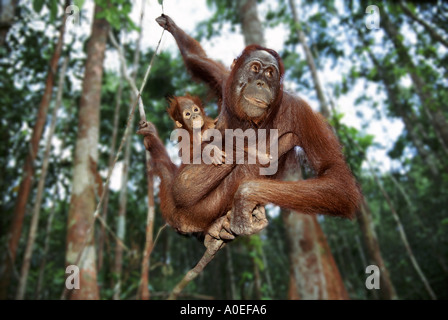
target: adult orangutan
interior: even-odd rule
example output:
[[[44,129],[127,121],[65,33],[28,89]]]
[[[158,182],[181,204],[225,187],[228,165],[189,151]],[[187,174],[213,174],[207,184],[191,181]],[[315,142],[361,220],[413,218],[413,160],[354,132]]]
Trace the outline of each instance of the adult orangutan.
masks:
[[[215,121],[206,115],[202,102],[197,96],[192,96],[188,94],[184,96],[175,96],[168,98],[169,104],[168,112],[171,118],[174,122],[176,128],[185,130],[189,137],[190,142],[189,145],[189,155],[181,155],[182,159],[188,159],[187,162],[192,164],[194,157],[194,141],[198,142],[199,145],[205,130],[212,129],[215,127]],[[220,149],[214,148],[217,152],[216,157],[209,157],[207,163],[221,164],[223,155]],[[199,153],[201,151],[199,147],[198,149]]]
[[[283,90],[282,84],[284,69],[281,59],[275,51],[256,45],[248,46],[234,62],[230,71],[207,56],[199,43],[184,32],[165,14],[155,20],[174,36],[188,70],[195,79],[201,80],[208,84],[221,103],[221,110],[216,128],[224,133],[224,129],[278,129],[280,137],[292,133],[293,139],[279,139],[279,149],[292,150],[279,157],[277,174],[267,177],[259,176],[257,165],[248,165],[224,164],[220,166],[214,166],[203,164],[183,166],[174,176],[168,196],[161,196],[161,203],[168,203],[177,210],[171,218],[179,221],[180,229],[203,231],[225,238],[229,235],[246,235],[258,232],[267,225],[265,214],[260,206],[270,203],[306,214],[324,214],[352,218],[357,210],[361,195],[359,188],[343,157],[340,145],[331,128],[321,115],[314,112],[304,100]],[[306,180],[294,181],[279,181],[286,158],[293,155],[295,146],[299,146],[304,150],[310,166],[315,173],[315,177]],[[215,232],[222,227],[224,232]]]

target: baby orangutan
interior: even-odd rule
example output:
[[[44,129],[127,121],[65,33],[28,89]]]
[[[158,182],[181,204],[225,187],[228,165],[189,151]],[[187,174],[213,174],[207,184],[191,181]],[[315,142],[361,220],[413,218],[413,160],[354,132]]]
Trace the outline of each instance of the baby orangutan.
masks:
[[[201,146],[204,141],[208,141],[209,136],[205,130],[214,129],[217,121],[212,119],[205,114],[205,111],[200,99],[196,96],[192,96],[187,94],[184,96],[176,97],[172,97],[168,99],[170,105],[168,109],[168,112],[171,118],[175,123],[175,127],[178,129],[184,129],[188,131],[189,135],[190,146],[189,163],[193,162],[194,158],[202,156],[206,163],[212,163],[215,165],[221,165],[225,159],[226,155],[224,151],[215,146],[212,147],[211,152],[203,152],[203,148],[198,149],[199,154],[194,154],[193,150],[194,142]],[[257,156],[265,163],[272,159],[269,154],[263,153],[257,153],[256,148],[244,147],[244,152],[248,155],[252,155],[255,159]],[[237,143],[237,148],[240,146]],[[183,158],[184,163],[186,158]]]
[[[206,115],[201,100],[196,96],[192,96],[187,94],[184,96],[176,97],[172,97],[168,99],[170,105],[167,111],[174,122],[177,129],[185,129],[189,134],[190,148],[189,163],[192,163],[195,156],[201,157],[202,153],[202,148],[198,149],[199,153],[194,155],[194,142],[201,146],[204,132],[209,129],[214,129],[216,121]],[[225,152],[214,146],[211,156],[204,152],[205,157],[209,157],[207,162],[216,165],[222,164],[225,158]],[[184,163],[186,158],[183,158]]]
[[[183,128],[192,133],[194,128],[197,129],[201,129],[201,133],[202,132],[208,129],[214,128],[215,124],[214,120],[207,116],[200,100],[197,96],[193,96],[186,94],[185,96],[177,97],[172,97],[168,98],[169,104],[168,112],[170,116],[173,120],[177,128]]]

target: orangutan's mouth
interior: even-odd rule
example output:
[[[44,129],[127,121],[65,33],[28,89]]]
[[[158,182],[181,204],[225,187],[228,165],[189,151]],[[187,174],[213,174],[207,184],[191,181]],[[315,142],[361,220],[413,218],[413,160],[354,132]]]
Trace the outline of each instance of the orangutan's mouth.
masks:
[[[245,100],[254,105],[260,108],[266,108],[268,107],[268,103],[260,99],[249,97],[248,98],[245,94],[244,96]]]

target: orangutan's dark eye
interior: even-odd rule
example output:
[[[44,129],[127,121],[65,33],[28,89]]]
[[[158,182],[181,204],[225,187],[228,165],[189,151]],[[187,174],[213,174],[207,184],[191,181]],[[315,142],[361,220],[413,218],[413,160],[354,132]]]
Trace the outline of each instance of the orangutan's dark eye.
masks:
[[[251,69],[253,72],[258,73],[260,68],[259,67],[257,64],[253,64],[251,67]]]

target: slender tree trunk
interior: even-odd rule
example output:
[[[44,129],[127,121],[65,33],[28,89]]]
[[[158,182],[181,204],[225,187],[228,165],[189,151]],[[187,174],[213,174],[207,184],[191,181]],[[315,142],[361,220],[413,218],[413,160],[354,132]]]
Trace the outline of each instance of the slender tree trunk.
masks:
[[[257,44],[265,47],[264,29],[259,19],[256,0],[239,0],[238,3],[239,14],[240,22],[244,39],[246,46],[252,44]]]
[[[154,192],[152,171],[147,169],[148,203],[148,209],[146,227],[146,233],[145,248],[144,253],[142,259],[142,270],[139,291],[141,301],[142,300],[150,300],[149,283],[150,255],[152,251],[153,247],[153,232],[155,213],[154,197],[153,196]],[[150,156],[146,154],[147,164],[147,168],[150,168],[150,164],[148,162]]]
[[[98,157],[98,145],[100,106],[104,56],[106,47],[109,25],[107,21],[96,16],[104,10],[100,6],[95,5],[92,33],[87,46],[87,54],[81,100],[79,110],[78,133],[74,157],[73,185],[69,213],[68,212],[66,262],[67,266],[77,263],[78,255],[82,254],[78,265],[80,289],[71,291],[70,299],[99,299],[99,292],[97,282],[97,275],[93,237],[93,231],[94,213],[96,209],[94,178]]]
[[[260,270],[259,266],[257,262],[257,257],[260,257],[260,253],[262,252],[263,248],[259,246],[261,239],[260,234],[255,234],[251,236],[247,246],[249,252],[252,252],[251,256],[251,260],[253,267],[253,272],[254,278],[253,276],[254,295],[255,299],[260,300],[262,299],[261,281]]]
[[[399,58],[399,63],[403,65],[408,71],[424,111],[433,127],[439,141],[445,153],[448,154],[448,126],[447,121],[443,113],[440,103],[434,100],[431,94],[425,86],[425,80],[421,78],[416,67],[413,62],[406,48],[401,40],[401,36],[396,28],[390,20],[386,12],[382,12],[382,24],[386,33],[393,43]]]
[[[379,296],[383,299],[397,299],[397,296],[387,268],[383,259],[382,255],[369,208],[364,198],[363,200],[357,220],[361,229],[363,238],[368,252],[370,262],[371,262],[379,267],[381,272],[380,285],[381,291]],[[335,110],[334,102],[331,98],[330,101],[330,106]],[[353,143],[359,150],[359,147],[354,140]]]
[[[362,232],[363,239],[367,248],[367,250],[370,262],[378,266],[381,272],[380,283],[380,298],[389,300],[393,299],[397,299],[396,291],[390,278],[390,275],[383,259],[372,218],[371,212],[364,198],[361,204],[360,211],[357,218],[358,223]],[[360,150],[361,150],[358,144],[352,140],[353,145]],[[333,109],[334,107],[334,101],[330,98],[330,103]]]
[[[144,299],[149,299],[148,281],[149,263],[149,256],[152,250],[153,244],[152,239],[153,235],[154,213],[153,177],[152,173],[150,153],[146,150],[145,154],[146,160],[146,167],[148,186],[148,212],[146,234],[146,241],[145,252],[143,256],[142,267],[142,272],[138,296]],[[159,48],[161,40],[160,39],[149,65],[143,80],[142,86],[138,90],[135,84],[135,81],[126,74],[126,64],[122,50],[116,41],[112,33],[109,34],[113,44],[117,48],[122,65],[125,77],[132,88],[133,92],[142,91],[145,85],[151,69],[155,57]],[[138,97],[138,106],[140,117],[140,121],[146,121],[146,116],[143,104],[140,95]]]
[[[14,21],[15,13],[18,1],[19,0],[4,0],[0,2],[0,47],[3,47],[5,45],[6,41],[7,34],[12,25]]]
[[[431,299],[436,300],[437,298],[429,283],[429,282],[420,267],[417,261],[409,243],[404,228],[398,215],[389,197],[383,188],[381,187],[381,191],[386,199],[387,203],[391,210],[392,215],[397,225],[400,236],[407,252],[413,266],[420,278]]]
[[[260,300],[262,299],[261,282],[260,271],[258,266],[254,259],[253,258],[254,277],[255,295],[255,299]]]
[[[389,300],[398,298],[391,280],[389,273],[382,256],[374,226],[370,210],[365,200],[363,198],[357,220],[362,232],[363,237],[368,253],[370,262],[378,266],[381,272],[380,283],[381,292],[380,293],[380,298]],[[360,150],[361,150],[356,141],[352,140],[353,145]],[[330,98],[330,104],[334,110],[334,101]]]
[[[292,14],[295,27],[299,41],[304,51],[307,63],[309,67],[318,99],[320,103],[320,111],[325,118],[329,118],[330,114],[330,109],[325,97],[323,88],[320,81],[317,71],[312,53],[307,44],[305,34],[302,30],[301,24],[297,14],[296,6],[295,5],[294,0],[289,0],[289,4]]]
[[[361,241],[359,237],[360,236],[356,236],[356,241],[357,247],[359,254],[359,255],[361,259],[361,263],[363,266],[367,266],[368,265],[367,262],[365,255],[364,250],[362,246]]]
[[[419,134],[426,135],[418,119],[416,119],[414,112],[408,105],[404,105],[398,97],[399,96],[397,84],[392,83],[390,76],[387,71],[377,59],[371,51],[367,42],[363,41],[364,44],[367,49],[367,52],[370,58],[377,69],[379,74],[386,89],[390,104],[394,107],[401,118],[403,122],[411,140],[419,153],[425,160],[432,175],[435,177],[439,177],[439,172],[435,156],[428,151],[419,135]],[[358,29],[358,31],[361,40],[365,38]]]
[[[47,254],[50,247],[50,238],[53,220],[56,209],[56,205],[53,202],[53,206],[48,216],[47,223],[45,231],[45,234],[44,249],[42,253],[42,258],[39,270],[39,272],[36,290],[35,297],[36,300],[40,300],[42,297],[42,287],[44,278],[44,274],[46,265],[47,258]],[[58,194],[58,189],[56,186],[54,194]]]
[[[425,288],[432,300],[436,300],[437,298],[425,275],[420,267],[409,243],[405,231],[398,214],[388,194],[383,187],[379,179],[374,172],[372,167],[368,161],[367,161],[370,170],[376,183],[379,187],[380,191],[385,199],[388,206],[397,225],[398,232],[409,257],[414,268],[422,282]]]
[[[448,49],[448,40],[442,35],[437,32],[435,28],[431,26],[431,25],[421,18],[416,14],[413,13],[403,0],[399,0],[399,4],[405,14],[418,23],[427,31],[434,40],[439,42]]]
[[[229,275],[229,283],[231,296],[231,300],[237,300],[237,293],[235,285],[235,275],[233,266],[233,262],[232,253],[229,245],[225,248],[226,256],[226,261],[227,271]]]
[[[121,102],[122,92],[122,87],[123,77],[121,76],[118,88],[116,99],[116,103],[114,113],[113,129],[111,141],[109,159],[108,164],[108,168],[113,167],[116,146],[118,127],[118,123],[119,119]],[[99,241],[98,260],[98,272],[102,269],[103,263],[103,257],[104,245],[105,239],[107,235],[106,233],[105,226],[101,225]],[[102,217],[104,221],[107,221],[107,217],[109,198],[109,187],[110,181],[107,181],[107,183],[105,186],[105,192],[103,206]]]
[[[381,253],[371,213],[364,199],[357,220],[362,232],[364,242],[366,246],[370,263],[377,266],[380,270],[381,274],[380,279],[380,287],[379,294],[380,298],[389,300],[393,299],[397,299],[397,295],[389,274],[389,272],[386,266]]]
[[[403,196],[408,207],[409,211],[422,229],[428,236],[428,240],[431,247],[436,257],[439,264],[445,273],[448,273],[448,267],[444,257],[439,253],[438,245],[437,241],[435,237],[431,236],[435,231],[430,230],[423,222],[420,218],[419,214],[416,211],[416,207],[413,203],[410,196],[407,193],[402,186],[393,175],[389,175],[390,178],[399,191]]]
[[[23,168],[23,172],[15,205],[12,223],[9,231],[7,252],[4,253],[2,268],[0,272],[0,299],[5,299],[7,295],[7,289],[9,285],[10,274],[15,261],[18,246],[21,235],[25,213],[34,173],[33,165],[38,150],[39,144],[46,121],[49,105],[52,97],[54,78],[57,71],[57,67],[64,40],[66,15],[63,15],[62,22],[59,33],[59,37],[49,64],[45,87],[36,117],[36,121],[34,125],[29,148],[29,152],[25,160]]]
[[[131,134],[131,130],[128,130],[125,139],[126,139],[125,150],[122,167],[121,182],[119,201],[119,207],[117,219],[117,232],[116,230],[117,239],[115,247],[114,276],[115,282],[113,299],[118,300],[120,299],[121,289],[123,246],[120,244],[125,242],[126,217],[127,203],[128,176],[130,161],[132,143]],[[130,103],[132,109],[133,102]]]
[[[42,257],[40,265],[39,272],[36,289],[35,298],[37,300],[44,299],[48,294],[48,289],[46,296],[42,292],[43,288],[44,276],[47,260],[48,260],[47,255],[50,248],[50,242],[52,226],[53,219],[56,212],[56,204],[62,201],[59,196],[59,188],[57,184],[55,184],[53,194],[57,196],[54,200],[51,211],[47,219],[47,223],[45,231],[44,249],[42,253]],[[60,145],[61,151],[65,147],[65,143],[62,143],[61,147]],[[69,123],[64,130],[63,134],[67,132]]]
[[[57,113],[62,102],[62,97],[65,75],[69,57],[67,56],[64,60],[60,73],[58,87],[57,99],[53,110],[51,123],[46,143],[44,154],[40,180],[39,180],[36,198],[34,204],[30,229],[22,266],[16,298],[18,300],[24,299],[29,269],[38,225],[41,207],[43,193],[44,191],[46,175],[47,174],[52,140],[56,125],[57,119]]]
[[[138,297],[143,300],[149,300],[150,296],[148,285],[149,283],[149,272],[150,262],[149,258],[153,248],[153,230],[155,214],[154,191],[154,183],[151,165],[150,153],[146,149],[145,153],[147,181],[148,189],[147,195],[148,205],[145,247],[142,262],[142,271],[138,293]],[[140,42],[141,43],[143,23],[145,8],[145,3],[143,0],[141,4],[140,21],[140,30],[133,62],[134,66],[134,70],[133,77],[128,79],[131,83],[131,87],[136,88],[135,81],[139,64]],[[140,121],[146,121],[146,115],[140,98],[138,99],[139,107]],[[152,59],[143,81],[143,85],[145,83],[153,62],[153,59]],[[132,94],[136,101],[137,97],[133,89]]]
[[[126,140],[125,152],[122,171],[122,184],[120,193],[118,218],[117,225],[117,237],[124,243],[126,218],[127,202],[127,185],[129,172],[128,171],[130,164],[131,148],[132,142],[130,129],[128,130]],[[114,299],[118,300],[121,292],[121,282],[122,258],[123,248],[117,243],[115,253],[115,266],[114,268],[117,281],[114,292]],[[140,45],[142,36],[143,22],[145,7],[145,1],[141,2],[140,22],[139,26],[140,28],[139,35],[137,40],[136,49],[134,54],[133,65],[134,70],[131,77],[135,84],[137,76],[137,70],[139,69]],[[135,92],[131,93],[132,100],[130,106],[130,114],[135,103],[137,103],[137,96]],[[133,123],[133,116],[130,123]]]
[[[267,259],[266,256],[264,249],[262,247],[261,254],[260,252],[264,267],[264,272],[268,289],[269,294],[271,294],[275,291],[273,291],[272,280],[270,274],[269,264]]]

